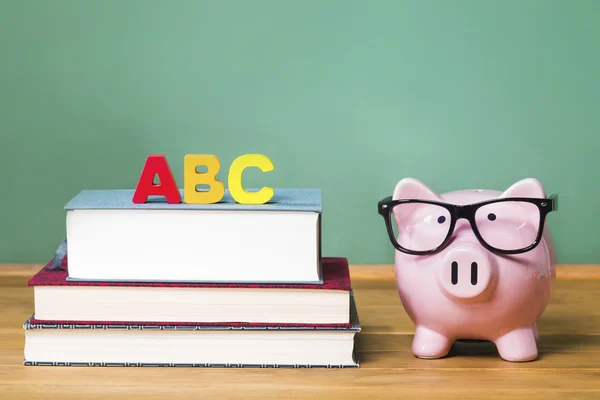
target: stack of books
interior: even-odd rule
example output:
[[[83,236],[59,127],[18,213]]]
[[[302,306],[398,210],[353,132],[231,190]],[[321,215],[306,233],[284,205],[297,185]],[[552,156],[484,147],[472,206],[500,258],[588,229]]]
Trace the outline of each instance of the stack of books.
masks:
[[[131,190],[82,191],[66,205],[66,255],[61,252],[28,282],[34,289],[34,314],[25,324],[25,365],[289,367],[358,367],[354,342],[360,327],[346,257],[321,257],[321,191],[317,189],[278,189],[268,203],[260,205],[237,204],[228,192],[218,204],[169,204],[160,199],[151,199],[143,204],[133,204]]]

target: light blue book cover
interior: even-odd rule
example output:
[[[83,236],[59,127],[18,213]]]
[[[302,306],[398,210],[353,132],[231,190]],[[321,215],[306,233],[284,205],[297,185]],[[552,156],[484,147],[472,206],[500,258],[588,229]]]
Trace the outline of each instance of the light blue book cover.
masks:
[[[65,210],[104,209],[141,209],[205,210],[284,211],[311,212],[323,213],[321,189],[307,188],[281,188],[274,190],[274,195],[267,203],[258,205],[246,204],[240,204],[235,201],[227,189],[223,198],[219,203],[209,204],[185,204],[184,191],[180,190],[182,202],[178,204],[169,204],[162,196],[151,196],[145,204],[136,204],[132,201],[134,190],[125,189],[121,190],[83,190],[65,205]],[[251,192],[257,190],[247,189]]]
[[[274,190],[274,195],[267,203],[258,205],[250,204],[239,204],[232,197],[230,191],[226,190],[224,196],[219,202],[211,204],[185,204],[184,191],[180,189],[181,197],[181,202],[177,204],[169,204],[163,196],[151,196],[146,203],[139,204],[133,203],[134,189],[86,190],[81,191],[66,204],[64,208],[67,212],[91,210],[155,210],[226,211],[234,212],[238,211],[267,212],[285,212],[318,214],[317,223],[317,241],[316,245],[317,265],[317,278],[308,282],[301,280],[285,283],[301,283],[322,284],[321,247],[321,216],[323,211],[321,189],[309,188],[279,188]],[[68,244],[66,238],[59,248],[53,261],[53,267],[57,266],[64,255],[68,254]],[[242,283],[247,279],[227,278],[232,283]],[[189,281],[205,281],[204,277],[191,279]],[[129,281],[135,278],[118,278],[123,281]],[[82,279],[69,276],[68,280],[80,280]],[[256,191],[258,189],[246,189],[250,192]],[[276,279],[271,283],[277,283]],[[107,280],[107,277],[100,280]]]

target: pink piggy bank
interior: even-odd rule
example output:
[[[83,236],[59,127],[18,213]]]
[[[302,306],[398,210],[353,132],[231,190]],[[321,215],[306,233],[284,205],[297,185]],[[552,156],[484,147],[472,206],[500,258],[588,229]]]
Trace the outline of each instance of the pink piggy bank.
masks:
[[[545,222],[547,214],[557,209],[557,197],[547,197],[542,185],[536,179],[523,179],[502,192],[487,190],[462,190],[439,195],[418,180],[407,178],[397,184],[392,196],[379,202],[378,211],[384,218],[389,236],[395,249],[395,267],[397,287],[404,308],[416,326],[412,349],[415,356],[428,359],[439,358],[447,355],[454,341],[464,339],[493,341],[502,359],[509,361],[528,361],[538,358],[537,341],[539,336],[536,322],[549,303],[555,280],[555,247]]]

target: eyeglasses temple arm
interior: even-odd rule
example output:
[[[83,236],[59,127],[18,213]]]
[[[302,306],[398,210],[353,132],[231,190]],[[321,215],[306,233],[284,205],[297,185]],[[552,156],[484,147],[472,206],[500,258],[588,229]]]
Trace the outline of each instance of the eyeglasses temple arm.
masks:
[[[552,211],[557,211],[558,209],[558,194],[553,194],[549,197],[552,203]]]

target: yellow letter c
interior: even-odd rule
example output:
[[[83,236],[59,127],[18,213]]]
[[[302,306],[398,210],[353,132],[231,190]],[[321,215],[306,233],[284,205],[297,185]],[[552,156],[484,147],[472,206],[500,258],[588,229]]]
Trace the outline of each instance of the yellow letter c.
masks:
[[[245,169],[249,167],[257,167],[263,172],[268,172],[273,170],[274,166],[271,160],[267,157],[261,154],[245,154],[235,159],[231,165],[228,177],[228,184],[230,192],[235,201],[241,204],[263,204],[269,201],[274,194],[274,190],[269,187],[262,187],[258,192],[249,192],[245,190],[242,185],[242,174]]]

